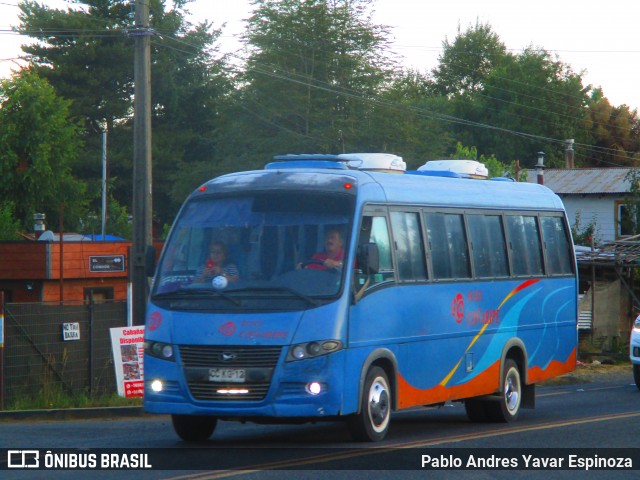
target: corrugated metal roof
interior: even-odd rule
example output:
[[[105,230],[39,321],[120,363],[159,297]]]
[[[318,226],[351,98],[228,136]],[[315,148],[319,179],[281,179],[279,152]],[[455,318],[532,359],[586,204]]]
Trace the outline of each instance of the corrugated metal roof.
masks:
[[[616,167],[613,168],[589,168],[567,169],[545,169],[544,174],[544,185],[551,189],[554,193],[567,195],[574,194],[578,195],[593,194],[612,194],[629,193],[629,183],[625,178],[632,168]],[[527,180],[530,183],[537,183],[537,177],[535,169],[529,169]]]

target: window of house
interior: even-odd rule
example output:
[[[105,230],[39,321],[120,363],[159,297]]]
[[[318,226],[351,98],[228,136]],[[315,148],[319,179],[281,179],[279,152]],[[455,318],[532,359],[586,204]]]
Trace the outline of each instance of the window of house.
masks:
[[[104,303],[114,299],[114,291],[113,287],[89,287],[84,289],[84,299],[85,303],[90,303],[91,301],[94,303]]]
[[[620,202],[616,202],[617,209],[616,216],[615,220],[617,225],[616,224],[617,236],[620,237],[627,236],[631,236],[635,234],[637,230],[637,221],[634,221],[632,213],[632,209],[627,204]]]

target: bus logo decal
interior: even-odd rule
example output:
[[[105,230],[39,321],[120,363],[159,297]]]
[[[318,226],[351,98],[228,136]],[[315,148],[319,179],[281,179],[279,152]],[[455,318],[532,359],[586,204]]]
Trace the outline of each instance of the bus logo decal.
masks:
[[[155,311],[150,314],[148,328],[151,331],[157,330],[160,326],[162,322],[162,316],[160,312],[156,311]]]
[[[231,336],[235,333],[236,329],[236,326],[234,322],[229,321],[224,323],[220,326],[218,330],[222,335],[227,336]]]
[[[457,323],[461,323],[464,317],[464,299],[463,294],[459,293],[453,298],[451,309],[451,313]]]
[[[235,359],[236,359],[236,354],[224,352],[220,354],[219,359],[224,362],[229,362]]]

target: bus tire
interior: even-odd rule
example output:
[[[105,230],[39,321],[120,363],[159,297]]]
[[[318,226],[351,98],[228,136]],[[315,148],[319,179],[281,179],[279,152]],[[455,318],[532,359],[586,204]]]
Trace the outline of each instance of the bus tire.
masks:
[[[511,359],[507,359],[504,365],[502,384],[502,389],[499,401],[486,402],[485,407],[490,421],[508,423],[515,421],[519,416],[522,397],[522,387],[520,371],[515,361]]]
[[[203,441],[208,439],[214,432],[217,422],[217,418],[210,416],[182,415],[172,415],[172,425],[177,435],[184,441]]]
[[[633,370],[634,380],[638,389],[640,390],[640,364],[633,364]]]
[[[348,422],[348,426],[351,433],[355,440],[372,442],[383,440],[387,433],[389,428],[392,405],[392,396],[387,375],[382,368],[374,366],[367,373],[364,385],[363,393],[361,399],[360,412],[349,417]]]

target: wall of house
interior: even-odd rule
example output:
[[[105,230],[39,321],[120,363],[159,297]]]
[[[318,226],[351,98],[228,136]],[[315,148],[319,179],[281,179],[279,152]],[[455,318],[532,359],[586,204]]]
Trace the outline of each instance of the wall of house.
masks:
[[[4,290],[9,302],[19,302],[84,301],[88,290],[95,291],[97,299],[126,300],[128,279],[127,256],[130,242],[63,242],[22,242],[0,242],[0,290]],[[92,268],[92,259],[105,257],[122,259],[121,270],[115,271],[104,270],[97,267]],[[61,299],[61,277],[63,297]]]
[[[577,214],[580,213],[580,225],[582,230],[592,222],[596,224],[596,240],[600,243],[604,243],[616,240],[617,230],[617,211],[616,202],[624,200],[622,197],[612,196],[597,196],[593,195],[585,196],[572,195],[570,196],[561,196],[563,203],[564,203],[570,225],[573,227],[576,222]]]

